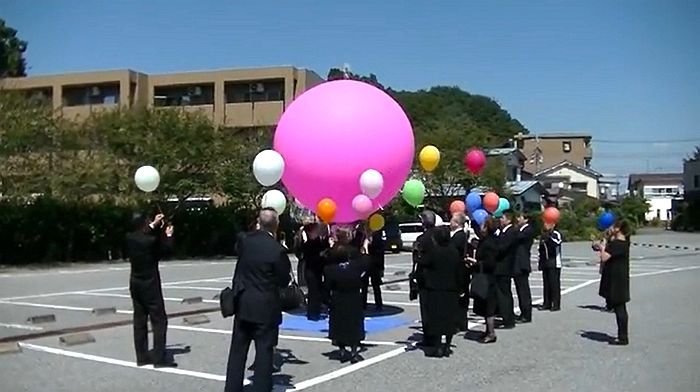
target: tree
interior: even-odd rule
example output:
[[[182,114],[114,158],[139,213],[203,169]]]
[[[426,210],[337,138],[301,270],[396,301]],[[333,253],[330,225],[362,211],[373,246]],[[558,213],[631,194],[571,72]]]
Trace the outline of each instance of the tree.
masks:
[[[696,146],[695,149],[695,151],[687,158],[683,160],[686,162],[692,162],[700,160],[700,146]]]
[[[19,77],[26,76],[26,63],[24,57],[24,53],[27,47],[27,42],[22,40],[17,37],[17,31],[11,27],[7,26],[4,20],[0,18],[0,78],[13,77]]]

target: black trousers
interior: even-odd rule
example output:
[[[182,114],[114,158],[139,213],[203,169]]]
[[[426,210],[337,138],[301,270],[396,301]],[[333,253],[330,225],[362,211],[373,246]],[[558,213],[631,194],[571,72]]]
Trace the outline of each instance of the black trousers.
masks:
[[[561,289],[561,268],[549,268],[547,269],[543,269],[543,308],[548,309],[560,309]]]
[[[383,306],[381,287],[382,282],[381,277],[381,271],[372,271],[367,273],[366,273],[363,279],[362,293],[363,305],[365,309],[367,308],[368,298],[368,291],[370,283],[373,289],[375,308],[382,308]]]
[[[504,325],[509,326],[515,324],[515,317],[513,308],[514,306],[511,287],[511,276],[496,276],[496,294],[499,312],[503,320]]]
[[[525,320],[532,320],[532,300],[530,287],[529,282],[529,273],[522,273],[524,274],[517,275],[513,278],[515,285],[518,298],[519,307],[521,312],[521,318]]]
[[[297,269],[297,283],[301,286],[306,286],[306,278],[305,274],[306,266],[306,260],[302,258],[298,258]]]
[[[618,339],[623,340],[628,340],[628,314],[626,308],[626,304],[622,303],[614,306],[614,310],[615,312],[618,329]]]
[[[320,317],[322,304],[324,301],[325,288],[323,284],[323,276],[322,272],[308,267],[305,271],[306,282],[308,287],[307,300],[307,318],[316,319]]]
[[[130,295],[132,300],[133,312],[133,325],[134,345],[136,354],[137,362],[148,362],[152,360],[155,363],[165,362],[165,357],[166,337],[168,320],[165,310],[160,278],[158,275],[149,279],[130,278]],[[153,347],[152,356],[149,358],[148,325],[149,317],[153,331]]]
[[[246,361],[251,341],[255,342],[255,366],[252,390],[262,392],[272,391],[273,385],[272,377],[274,356],[274,346],[278,338],[279,327],[275,325],[253,323],[235,318],[226,374],[225,392],[235,392],[243,390],[244,377]]]

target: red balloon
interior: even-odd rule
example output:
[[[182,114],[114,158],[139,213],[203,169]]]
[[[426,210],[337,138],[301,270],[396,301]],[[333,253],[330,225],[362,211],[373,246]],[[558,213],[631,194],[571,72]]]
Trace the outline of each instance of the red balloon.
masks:
[[[492,212],[492,213],[498,209],[499,201],[499,197],[496,193],[492,192],[488,192],[484,195],[482,203],[484,207],[487,211]]]
[[[544,222],[549,224],[553,224],[557,223],[560,217],[560,213],[558,209],[554,207],[549,207],[544,210],[542,217]]]
[[[479,149],[472,148],[468,151],[464,159],[464,163],[466,167],[472,174],[477,175],[482,171],[486,163],[486,157],[484,153]]]
[[[453,201],[450,205],[450,211],[452,214],[459,213],[464,213],[466,209],[465,203],[459,200],[455,200],[457,201]]]

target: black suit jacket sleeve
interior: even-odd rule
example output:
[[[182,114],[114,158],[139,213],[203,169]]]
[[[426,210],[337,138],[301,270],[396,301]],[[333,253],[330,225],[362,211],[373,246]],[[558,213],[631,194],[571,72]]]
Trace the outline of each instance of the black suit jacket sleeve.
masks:
[[[280,288],[283,288],[288,286],[291,280],[290,273],[291,275],[291,263],[288,256],[285,252],[281,252],[278,260],[275,266],[275,274],[277,279],[277,283]]]

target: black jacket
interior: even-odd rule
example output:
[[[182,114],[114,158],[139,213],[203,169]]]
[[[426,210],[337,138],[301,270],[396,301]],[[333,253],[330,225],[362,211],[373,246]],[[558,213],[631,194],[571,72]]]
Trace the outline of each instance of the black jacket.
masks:
[[[556,268],[562,268],[561,251],[561,246],[563,239],[560,232],[553,228],[553,230],[543,233],[540,239],[539,249],[539,257],[538,268],[539,270]]]
[[[239,247],[240,252],[233,279],[233,287],[237,300],[237,311],[236,316],[243,320],[256,323],[270,325],[279,325],[282,321],[281,306],[279,294],[279,290],[289,285],[291,265],[286,250],[270,233],[263,231],[255,231],[243,238]]]
[[[415,277],[420,288],[423,286],[423,267],[419,261],[430,251],[433,244],[433,233],[434,229],[431,228],[424,231],[424,233],[418,236],[414,242],[412,255],[413,261],[413,267],[415,271],[414,277]]]
[[[461,256],[452,244],[448,244],[441,246],[437,244],[433,244],[428,252],[423,255],[417,262],[421,266],[423,282],[422,288],[429,290],[444,291],[452,291],[457,292],[462,290],[465,285],[466,273],[466,267],[462,260]]]
[[[382,235],[382,231],[377,231],[372,234],[370,244],[369,242],[368,251],[371,262],[369,266],[370,270],[375,272],[384,271],[385,267],[385,241]]]
[[[451,237],[450,242],[457,250],[461,260],[464,258],[466,254],[467,240],[467,236],[464,230],[459,230]]]
[[[146,231],[138,230],[127,234],[126,239],[126,254],[129,260],[131,267],[130,277],[133,279],[151,279],[159,276],[158,271],[158,263],[162,258],[164,254],[170,254],[173,243],[171,239],[168,241],[163,241],[161,236],[162,230],[147,228]]]
[[[513,267],[515,263],[515,257],[518,237],[517,228],[512,224],[500,229],[497,239],[498,254],[497,259],[497,264],[494,273],[497,276],[513,276]]]
[[[534,227],[528,223],[519,228],[517,232],[517,241],[515,258],[514,269],[514,275],[527,274],[531,272],[531,250],[534,240]]]

